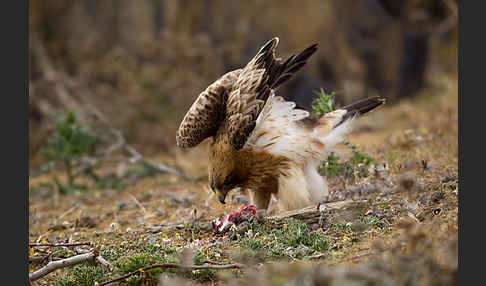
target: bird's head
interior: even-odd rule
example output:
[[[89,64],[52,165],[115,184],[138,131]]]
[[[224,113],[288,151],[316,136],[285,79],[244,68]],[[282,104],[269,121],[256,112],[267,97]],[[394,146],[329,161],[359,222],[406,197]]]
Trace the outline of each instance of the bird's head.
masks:
[[[243,181],[242,178],[242,172],[239,167],[237,161],[237,154],[236,150],[227,150],[226,148],[223,150],[217,147],[212,149],[209,170],[209,184],[212,190],[217,196],[219,201],[224,204],[227,193]]]

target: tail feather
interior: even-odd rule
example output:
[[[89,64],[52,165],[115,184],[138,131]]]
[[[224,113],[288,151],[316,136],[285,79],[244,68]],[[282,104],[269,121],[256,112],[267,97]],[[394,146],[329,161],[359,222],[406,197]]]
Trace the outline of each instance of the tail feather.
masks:
[[[347,111],[345,115],[342,120],[343,121],[351,117],[358,116],[362,115],[372,110],[385,103],[386,100],[377,96],[373,96],[373,97],[366,98],[341,108]]]

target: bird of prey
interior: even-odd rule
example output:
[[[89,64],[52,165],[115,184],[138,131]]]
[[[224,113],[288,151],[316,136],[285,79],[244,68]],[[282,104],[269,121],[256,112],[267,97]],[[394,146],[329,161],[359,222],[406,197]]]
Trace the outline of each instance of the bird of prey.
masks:
[[[209,185],[223,205],[228,191],[238,187],[248,192],[250,203],[261,209],[268,209],[272,193],[277,197],[280,208],[289,210],[299,208],[325,200],[329,194],[326,180],[318,173],[317,168],[333,149],[351,129],[351,124],[356,116],[367,112],[384,103],[383,99],[376,97],[368,98],[321,116],[310,115],[308,111],[296,108],[296,104],[275,94],[278,88],[304,66],[310,56],[316,52],[317,44],[311,45],[296,56],[292,55],[284,61],[274,56],[279,39],[274,37],[264,45],[245,67],[228,72],[210,85],[201,93],[185,115],[176,134],[177,146],[184,148],[194,147],[208,137],[212,138],[209,153]]]

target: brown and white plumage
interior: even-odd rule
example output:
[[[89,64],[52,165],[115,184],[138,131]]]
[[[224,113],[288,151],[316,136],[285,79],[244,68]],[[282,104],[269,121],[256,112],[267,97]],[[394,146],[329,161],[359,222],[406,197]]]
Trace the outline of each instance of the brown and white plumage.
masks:
[[[211,137],[209,177],[211,187],[217,194],[222,204],[229,190],[238,187],[250,191],[250,200],[259,208],[267,208],[272,193],[278,196],[280,205],[286,209],[294,209],[325,199],[328,193],[326,180],[317,173],[318,165],[350,129],[352,116],[366,112],[383,103],[381,99],[371,98],[316,118],[310,117],[307,111],[295,108],[295,103],[287,101],[274,93],[278,87],[304,66],[307,60],[317,49],[316,43],[295,56],[283,61],[275,57],[275,51],[279,38],[274,38],[264,45],[256,55],[244,68],[235,70],[225,74],[200,94],[182,121],[176,136],[178,147],[194,147],[206,138]]]

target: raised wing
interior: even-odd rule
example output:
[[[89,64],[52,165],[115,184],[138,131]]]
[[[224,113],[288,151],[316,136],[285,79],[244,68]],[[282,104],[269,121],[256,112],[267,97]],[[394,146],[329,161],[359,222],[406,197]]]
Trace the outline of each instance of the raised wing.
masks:
[[[317,44],[312,45],[303,51],[297,56],[293,55],[284,62],[275,57],[275,50],[278,43],[278,38],[274,38],[265,44],[256,55],[242,70],[233,86],[232,90],[229,94],[226,110],[226,118],[217,136],[227,140],[237,150],[242,148],[255,127],[257,119],[272,91],[276,89],[296,72],[304,66],[307,60],[317,49]]]
[[[317,49],[317,43],[302,51],[298,56],[293,55],[284,62],[275,57],[275,49],[278,43],[278,38],[274,38],[263,46],[253,59],[242,69],[235,70],[226,74],[200,94],[185,116],[176,134],[177,145],[184,148],[196,146],[207,137],[215,136],[217,140],[227,141],[236,149],[242,148],[247,138],[254,128],[257,119],[272,89],[276,89],[304,66],[307,60]]]
[[[184,117],[176,134],[176,142],[178,146],[184,148],[193,147],[197,145],[202,141],[207,138],[215,135],[219,127],[225,116],[226,104],[227,97],[232,86],[236,81],[242,69],[229,72],[209,86],[198,97]]]

